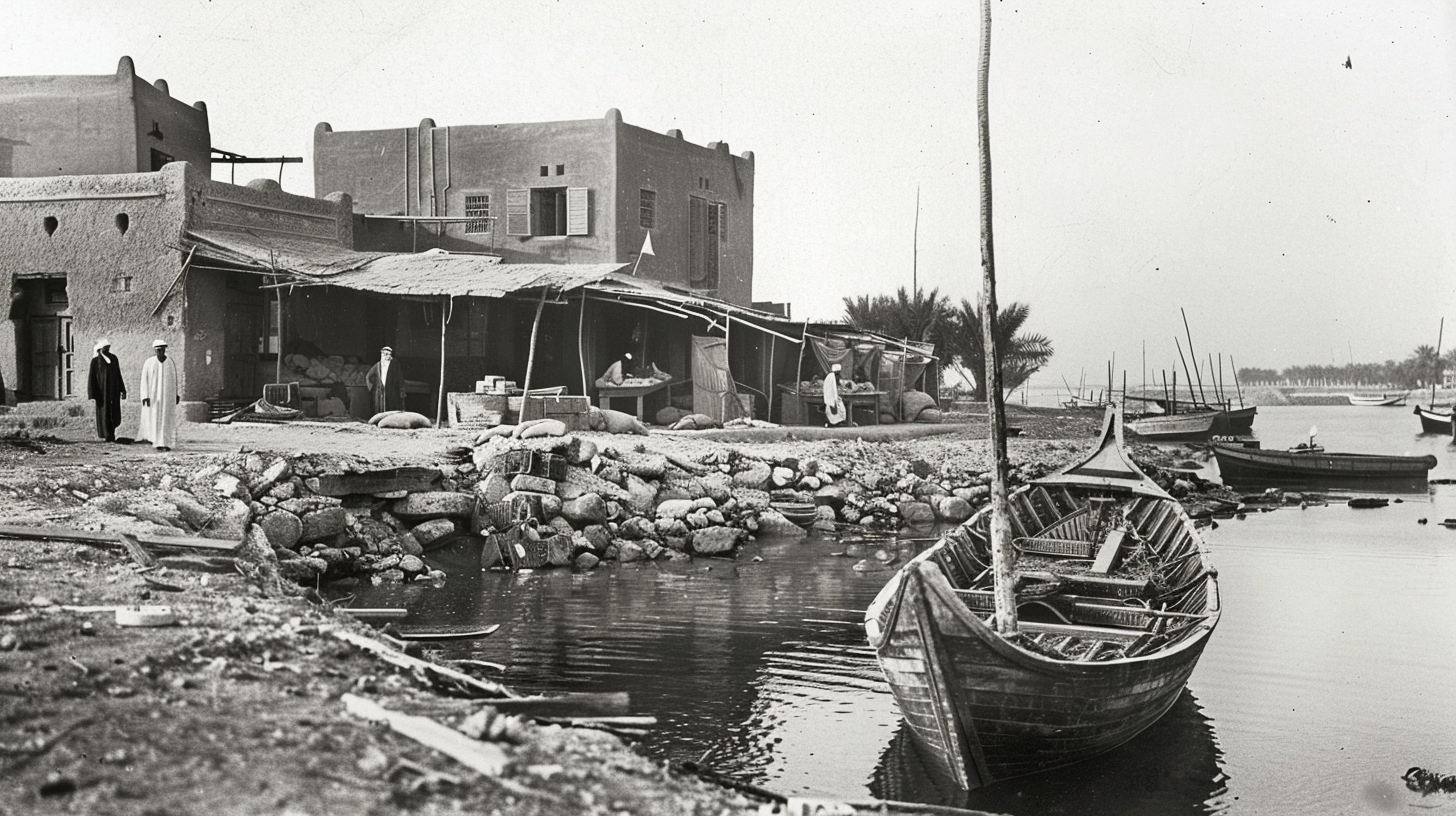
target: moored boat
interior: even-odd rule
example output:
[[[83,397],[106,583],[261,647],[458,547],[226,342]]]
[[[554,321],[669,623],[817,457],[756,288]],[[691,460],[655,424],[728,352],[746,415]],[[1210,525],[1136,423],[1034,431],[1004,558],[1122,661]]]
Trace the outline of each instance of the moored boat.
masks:
[[[1164,441],[1198,441],[1207,440],[1215,431],[1215,425],[1223,411],[1210,411],[1143,416],[1124,422],[1127,429],[1137,435],[1148,439]]]
[[[1420,418],[1423,433],[1453,434],[1453,415],[1456,411],[1441,412],[1433,407],[1429,408],[1417,405],[1414,409],[1414,413]]]
[[[1000,633],[994,625],[989,508],[911,560],[892,578],[866,612],[866,632],[912,733],[929,765],[967,789],[1080,761],[1124,744],[1161,716],[1179,696],[1218,621],[1220,609],[1216,575],[1197,529],[1180,504],[1149,479],[1126,455],[1116,414],[1109,411],[1093,453],[1074,465],[1018,489],[1009,498],[1009,522],[1018,556],[1014,594],[1019,624],[1015,632]]]
[[[1215,444],[1212,448],[1222,478],[1225,482],[1254,481],[1322,481],[1334,479],[1349,480],[1426,480],[1428,472],[1437,464],[1436,456],[1395,456],[1292,449],[1286,451],[1254,449]]]
[[[1391,395],[1383,393],[1379,395],[1366,395],[1348,394],[1347,398],[1350,404],[1356,406],[1400,406],[1405,404],[1408,394],[1402,394]]]

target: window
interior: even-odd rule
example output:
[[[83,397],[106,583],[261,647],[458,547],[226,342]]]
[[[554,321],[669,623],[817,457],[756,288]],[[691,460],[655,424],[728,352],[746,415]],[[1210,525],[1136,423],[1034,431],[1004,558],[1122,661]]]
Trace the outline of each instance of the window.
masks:
[[[555,167],[555,175],[560,176],[565,174],[565,164],[557,164]]]
[[[150,150],[152,170],[154,172],[161,170],[163,166],[173,161],[173,157],[154,148]]]
[[[114,293],[132,292],[133,276],[119,275],[112,279],[111,291]]]
[[[727,246],[728,240],[727,205],[721,202],[716,205],[718,210],[718,236],[720,246]]]
[[[518,236],[539,236],[588,235],[590,227],[589,208],[589,194],[586,188],[551,187],[526,189],[508,190],[506,206],[507,234]]]
[[[639,222],[642,229],[655,229],[655,208],[656,194],[654,190],[640,189],[639,194]]]
[[[547,177],[549,174],[549,165],[541,165],[539,168],[539,175],[542,177]]]
[[[697,197],[690,197],[689,230],[689,283],[693,288],[714,289],[718,287],[720,241],[720,205]]]
[[[486,194],[469,194],[464,197],[465,217],[472,219],[466,222],[464,231],[468,234],[475,233],[483,233],[488,234],[492,232],[492,227],[490,205],[490,196]]]

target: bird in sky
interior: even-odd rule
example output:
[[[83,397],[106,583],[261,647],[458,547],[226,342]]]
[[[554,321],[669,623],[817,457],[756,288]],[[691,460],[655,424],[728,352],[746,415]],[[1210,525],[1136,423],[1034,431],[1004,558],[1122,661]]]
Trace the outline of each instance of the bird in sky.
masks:
[[[1344,65],[1348,69],[1352,69],[1352,60],[1348,55]]]

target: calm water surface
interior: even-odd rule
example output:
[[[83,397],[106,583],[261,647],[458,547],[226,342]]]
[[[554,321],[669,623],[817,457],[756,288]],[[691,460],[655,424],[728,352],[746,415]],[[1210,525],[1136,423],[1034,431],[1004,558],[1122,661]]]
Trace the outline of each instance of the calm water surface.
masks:
[[[1400,776],[1410,765],[1456,773],[1456,631],[1456,532],[1430,522],[1456,517],[1456,485],[1439,485],[1382,509],[1354,510],[1341,503],[1251,515],[1205,531],[1220,576],[1225,614],[1184,695],[1166,717],[1126,746],[1084,764],[968,793],[936,787],[918,759],[860,628],[861,613],[891,573],[856,573],[851,567],[870,549],[829,540],[751,543],[733,560],[697,560],[685,565],[611,565],[583,575],[560,570],[511,575],[473,571],[471,552],[441,552],[435,558],[453,576],[445,589],[373,588],[357,600],[360,605],[410,604],[410,627],[503,624],[491,638],[435,650],[440,659],[472,657],[509,666],[498,678],[523,691],[629,691],[637,712],[656,715],[660,723],[640,740],[641,750],[660,759],[696,761],[783,794],[912,800],[1017,814],[1360,813],[1456,807],[1456,796],[1421,797],[1404,789]],[[1255,431],[1269,448],[1302,441],[1312,424],[1331,451],[1435,454],[1441,461],[1433,477],[1456,477],[1456,450],[1446,438],[1420,436],[1410,409],[1341,407],[1261,408]]]

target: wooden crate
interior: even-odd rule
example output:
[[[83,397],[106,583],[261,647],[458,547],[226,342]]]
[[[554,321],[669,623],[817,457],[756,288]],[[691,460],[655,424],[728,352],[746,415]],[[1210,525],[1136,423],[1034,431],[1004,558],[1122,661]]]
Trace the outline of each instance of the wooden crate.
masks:
[[[589,399],[584,396],[539,396],[531,395],[523,398],[520,408],[520,422],[538,419],[557,419],[564,423],[568,431],[577,431],[588,430]]]
[[[484,516],[490,525],[499,531],[533,519],[540,520],[542,512],[541,494],[519,493],[511,493],[505,500],[484,505]]]
[[[508,410],[508,399],[505,395],[487,394],[480,394],[472,392],[447,392],[448,418],[451,427],[466,430],[479,430],[501,424]]]

